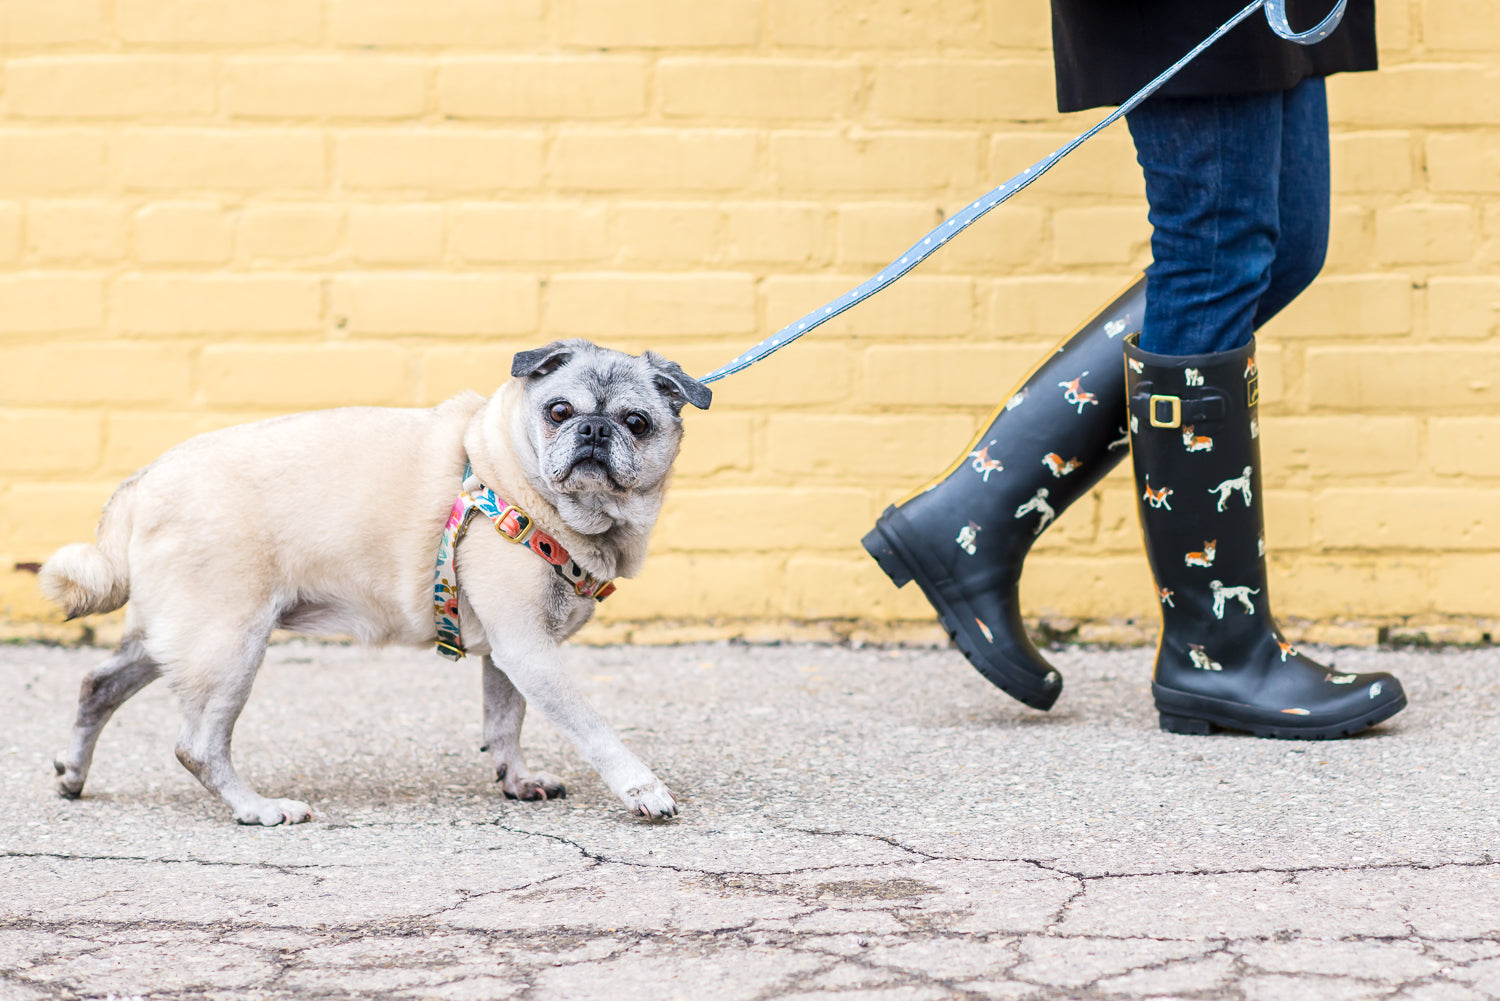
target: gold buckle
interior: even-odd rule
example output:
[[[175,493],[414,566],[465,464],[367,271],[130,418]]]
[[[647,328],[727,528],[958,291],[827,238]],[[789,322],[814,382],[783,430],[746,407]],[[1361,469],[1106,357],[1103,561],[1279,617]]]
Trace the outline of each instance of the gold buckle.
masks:
[[[456,660],[464,657],[466,652],[463,648],[441,640],[437,640],[436,645],[438,652],[442,655],[451,659]]]
[[[1182,401],[1178,396],[1159,394],[1150,396],[1149,401],[1149,421],[1151,426],[1163,428],[1176,428],[1181,426]],[[1169,403],[1171,407],[1171,418],[1167,421],[1158,420],[1157,408],[1159,402]]]
[[[500,513],[499,517],[494,522],[497,532],[512,542],[523,544],[530,538],[535,528],[534,522],[529,515],[513,505],[507,505]],[[511,535],[505,532],[501,527],[508,515],[514,513],[519,530],[516,535]]]

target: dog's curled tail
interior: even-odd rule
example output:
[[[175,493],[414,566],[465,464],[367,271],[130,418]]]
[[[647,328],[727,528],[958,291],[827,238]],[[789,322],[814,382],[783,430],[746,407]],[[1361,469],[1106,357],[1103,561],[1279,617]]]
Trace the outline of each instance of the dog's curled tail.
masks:
[[[40,588],[44,596],[64,609],[69,620],[86,615],[112,611],[124,605],[129,597],[129,581],[125,555],[130,533],[130,520],[124,495],[128,493],[128,482],[106,504],[98,529],[96,543],[75,543],[64,546],[43,564],[38,572]]]

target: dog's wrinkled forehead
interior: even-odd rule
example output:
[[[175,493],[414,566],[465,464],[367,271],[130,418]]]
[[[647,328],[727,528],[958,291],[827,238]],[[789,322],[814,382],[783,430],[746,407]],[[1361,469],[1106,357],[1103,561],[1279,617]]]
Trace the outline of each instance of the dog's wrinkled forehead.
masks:
[[[687,375],[678,365],[649,351],[637,356],[601,347],[581,338],[555,342],[542,348],[518,353],[513,359],[512,376],[526,379],[527,396],[561,391],[578,397],[569,401],[580,408],[595,409],[607,402],[617,405],[627,402],[652,409],[668,409],[676,415],[686,402],[705,410],[711,401],[712,391]]]

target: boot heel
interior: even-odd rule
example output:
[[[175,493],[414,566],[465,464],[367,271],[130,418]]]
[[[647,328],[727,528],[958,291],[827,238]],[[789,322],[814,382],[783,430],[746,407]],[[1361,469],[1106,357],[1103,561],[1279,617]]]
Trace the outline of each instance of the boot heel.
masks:
[[[1207,735],[1213,733],[1215,727],[1205,720],[1173,715],[1164,712],[1159,714],[1159,726],[1162,731],[1181,734],[1200,735]]]
[[[912,576],[905,563],[889,544],[877,526],[862,538],[862,545],[898,589],[911,582]]]

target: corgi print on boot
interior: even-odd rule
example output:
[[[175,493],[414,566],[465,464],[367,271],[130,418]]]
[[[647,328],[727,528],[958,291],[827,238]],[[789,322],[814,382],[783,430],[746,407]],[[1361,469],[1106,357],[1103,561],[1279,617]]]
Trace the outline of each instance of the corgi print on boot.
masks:
[[[1046,710],[1056,702],[1063,682],[1025,633],[1018,589],[1024,561],[1037,537],[1126,456],[1121,428],[1126,421],[1125,386],[1118,376],[1122,336],[1139,329],[1144,316],[1145,280],[1139,277],[1054,349],[1042,355],[1036,368],[1014,389],[995,398],[1001,403],[948,469],[884,512],[862,541],[865,549],[897,587],[914,580],[959,650],[988,681],[1029,707]],[[985,529],[966,539],[975,551],[956,543],[960,527],[971,521]],[[990,372],[998,383],[1005,372]]]
[[[1285,739],[1332,739],[1363,731],[1398,713],[1407,703],[1400,681],[1386,673],[1335,675],[1284,640],[1272,616],[1267,585],[1259,450],[1253,343],[1229,352],[1179,357],[1142,352],[1132,335],[1125,341],[1127,398],[1139,520],[1158,595],[1171,594],[1172,601],[1161,601],[1162,631],[1151,685],[1162,730],[1189,735],[1230,729]],[[1171,507],[1152,503],[1152,483],[1174,486]]]

